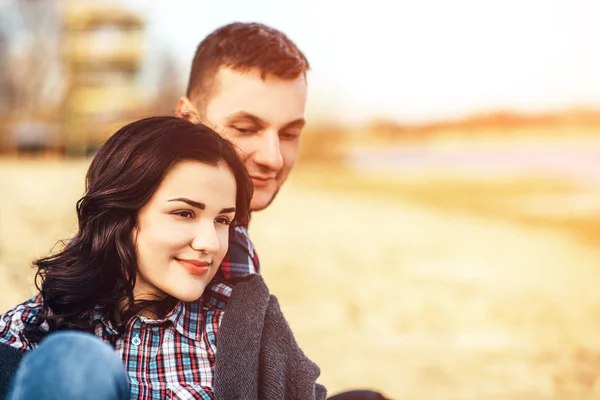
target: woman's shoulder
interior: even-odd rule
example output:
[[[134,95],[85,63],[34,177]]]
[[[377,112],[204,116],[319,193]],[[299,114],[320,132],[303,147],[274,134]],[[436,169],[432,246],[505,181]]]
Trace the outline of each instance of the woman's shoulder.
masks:
[[[13,320],[20,320],[29,323],[34,322],[37,318],[40,312],[43,311],[44,305],[43,295],[40,293],[31,298],[20,304],[19,304],[12,309],[6,312],[0,316],[0,321],[4,321],[8,319]],[[2,322],[0,322],[1,327]]]
[[[34,345],[26,337],[26,328],[41,324],[41,328],[47,330],[46,322],[41,319],[40,314],[44,308],[44,303],[42,295],[38,294],[1,315],[0,316],[0,343],[4,343],[20,349],[22,351],[27,351],[32,349]]]

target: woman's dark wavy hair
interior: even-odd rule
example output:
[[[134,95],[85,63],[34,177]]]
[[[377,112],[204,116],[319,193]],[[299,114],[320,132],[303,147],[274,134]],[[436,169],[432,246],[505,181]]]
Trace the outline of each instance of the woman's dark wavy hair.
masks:
[[[51,331],[65,329],[92,331],[94,310],[98,306],[103,307],[117,329],[121,330],[131,317],[151,303],[164,305],[162,312],[166,310],[166,301],[137,303],[132,300],[138,266],[132,232],[136,225],[139,210],[148,202],[169,170],[179,161],[192,160],[215,166],[221,163],[227,165],[234,175],[237,184],[236,215],[231,227],[248,223],[249,207],[253,192],[252,182],[245,167],[232,144],[207,127],[174,117],[152,117],[133,122],[118,131],[104,143],[92,161],[87,173],[85,194],[77,203],[79,227],[77,235],[59,253],[36,261],[36,285],[43,296],[45,308],[39,322],[47,321]],[[38,325],[29,330],[29,336],[35,340],[46,334]]]

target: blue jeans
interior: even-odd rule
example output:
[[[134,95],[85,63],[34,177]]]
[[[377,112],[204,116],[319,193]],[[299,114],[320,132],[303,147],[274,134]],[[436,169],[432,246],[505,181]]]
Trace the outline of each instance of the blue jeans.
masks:
[[[28,353],[21,362],[21,353],[6,345],[0,345],[0,381],[7,382],[15,369],[17,369],[5,400],[37,399],[35,400],[74,399],[105,400],[112,399],[129,399],[128,381],[121,361],[116,355],[111,347],[103,343],[92,335],[78,332],[65,331],[50,334],[35,351]],[[387,400],[380,393],[361,390],[341,393],[328,398],[328,400]],[[0,399],[4,398],[0,391]]]
[[[48,400],[69,400],[73,399],[100,400],[122,400],[129,399],[128,379],[121,361],[112,348],[91,334],[69,331],[60,331],[50,335],[42,341],[37,349],[25,355],[10,385],[7,396],[7,400],[23,400],[27,399]]]

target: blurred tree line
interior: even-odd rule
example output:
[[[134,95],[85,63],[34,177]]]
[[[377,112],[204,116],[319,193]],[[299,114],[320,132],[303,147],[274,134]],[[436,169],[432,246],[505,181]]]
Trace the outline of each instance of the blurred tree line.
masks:
[[[25,131],[33,132],[37,130],[40,134],[34,134],[34,140],[39,140],[51,130],[55,136],[61,134],[61,118],[69,85],[69,74],[63,58],[65,47],[63,12],[68,0],[0,0],[0,151],[19,145],[19,135]],[[150,76],[150,80],[140,80],[142,92],[148,93],[147,107],[141,109],[136,117],[159,114],[172,114],[178,97],[182,95],[183,89],[182,79],[172,54],[166,45],[146,40],[145,47],[146,61],[142,67],[143,72],[139,75]],[[99,5],[93,0],[79,0],[76,5],[88,4]]]
[[[59,41],[60,25],[57,0],[0,0],[0,111],[9,112],[16,112],[24,116],[28,116],[41,112],[55,104],[60,97],[61,91]]]

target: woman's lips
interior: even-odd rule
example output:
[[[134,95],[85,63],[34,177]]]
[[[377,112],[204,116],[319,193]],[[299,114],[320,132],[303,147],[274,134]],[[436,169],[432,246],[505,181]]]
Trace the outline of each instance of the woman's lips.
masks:
[[[210,268],[211,264],[212,263],[205,261],[191,260],[179,259],[175,259],[187,270],[194,275],[202,275],[207,274]]]

